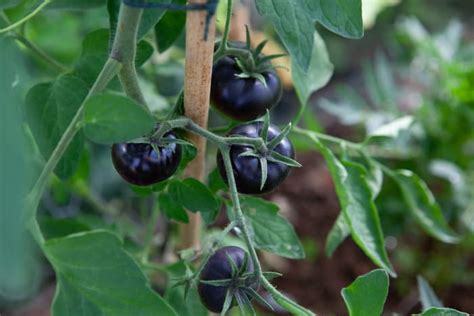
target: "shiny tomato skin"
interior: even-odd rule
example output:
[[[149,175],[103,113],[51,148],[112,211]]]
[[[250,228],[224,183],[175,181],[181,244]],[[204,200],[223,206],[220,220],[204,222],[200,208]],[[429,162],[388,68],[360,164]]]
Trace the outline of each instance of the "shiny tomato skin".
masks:
[[[145,143],[121,143],[112,145],[111,153],[113,164],[116,170],[123,179],[132,184],[139,186],[146,186],[154,184],[164,180],[172,176],[176,171],[181,160],[182,152],[181,145],[174,143],[168,144],[164,146],[159,146],[159,155],[153,148],[151,144]],[[162,137],[170,139],[177,139],[176,133],[168,132]]]
[[[225,56],[216,63],[213,67],[211,87],[211,100],[214,107],[220,112],[233,119],[241,121],[250,121],[262,116],[280,100],[282,92],[282,86],[279,78],[274,70],[269,70],[262,73],[266,83],[266,87],[262,82],[255,78],[242,78],[236,77],[242,72],[239,68],[234,56]]]
[[[230,154],[235,179],[238,192],[246,194],[261,194],[269,192],[278,186],[289,174],[291,167],[281,163],[268,161],[267,166],[268,171],[267,175],[267,179],[262,190],[260,189],[261,183],[261,168],[259,159],[257,157],[243,156],[238,156],[242,153],[250,149],[250,146],[242,145],[231,145]],[[264,122],[252,122],[244,124],[238,126],[229,132],[227,136],[234,135],[255,138],[259,137]],[[295,153],[291,143],[286,137],[273,149],[280,154],[288,157],[294,159]],[[223,179],[227,182],[227,178],[224,163],[220,151],[217,156],[217,164],[219,172]],[[270,125],[268,133],[268,139],[270,140],[277,136],[281,131],[275,125]]]
[[[239,247],[233,246],[229,246],[218,249],[208,260],[200,274],[200,280],[217,280],[232,279],[232,268],[228,260],[228,255],[235,262],[237,267],[240,268],[243,264],[246,251]],[[215,313],[219,313],[222,311],[228,287],[224,286],[217,286],[201,283],[198,284],[198,292],[202,302],[208,310]],[[248,259],[247,272],[253,272],[254,268],[250,258]]]

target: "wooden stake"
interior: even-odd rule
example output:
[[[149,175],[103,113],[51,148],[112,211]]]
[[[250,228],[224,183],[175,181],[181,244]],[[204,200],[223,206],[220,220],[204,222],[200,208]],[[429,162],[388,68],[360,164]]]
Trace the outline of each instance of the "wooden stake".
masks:
[[[207,127],[208,114],[210,98],[210,91],[213,57],[213,53],[215,33],[215,27],[214,18],[210,21],[207,39],[208,40],[204,41],[205,20],[207,15],[206,11],[187,11],[186,34],[186,51],[185,70],[184,99],[185,115],[190,118],[196,123],[203,127]],[[185,172],[185,177],[192,177],[204,182],[205,172],[205,158],[206,142],[204,138],[189,133],[189,139],[197,148],[197,155],[195,159],[190,162]],[[199,214],[195,214],[188,212],[189,218],[189,223],[180,225],[180,243],[182,248],[188,248],[193,247],[198,249],[200,245],[200,241],[201,219]],[[208,0],[189,0],[188,3],[193,4],[206,3]]]

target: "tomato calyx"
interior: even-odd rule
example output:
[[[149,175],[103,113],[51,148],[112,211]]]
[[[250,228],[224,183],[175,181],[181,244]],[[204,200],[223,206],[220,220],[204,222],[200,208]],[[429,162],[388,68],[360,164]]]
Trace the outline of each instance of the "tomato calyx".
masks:
[[[257,291],[260,285],[260,281],[259,276],[254,273],[256,272],[248,272],[250,263],[248,254],[246,252],[243,263],[239,267],[232,257],[227,254],[226,257],[227,262],[231,268],[231,276],[227,279],[205,280],[201,280],[198,282],[208,285],[219,287],[224,287],[227,289],[223,306],[222,307],[221,315],[225,315],[227,311],[235,305],[238,305],[241,311],[253,310],[251,302],[254,299],[271,310],[273,310],[273,308]]]
[[[240,156],[246,156],[258,158],[259,160],[261,171],[260,190],[262,190],[267,180],[268,172],[268,162],[280,163],[292,167],[301,167],[302,165],[295,160],[291,158],[278,153],[275,149],[287,136],[291,130],[291,123],[286,126],[277,136],[272,139],[268,139],[268,133],[270,126],[270,119],[268,110],[263,122],[264,124],[259,135],[263,141],[263,146],[250,148],[239,155]]]
[[[129,143],[146,144],[150,144],[156,152],[159,157],[160,150],[158,149],[165,147],[169,145],[174,144],[185,146],[194,146],[193,144],[187,141],[177,137],[176,138],[172,137],[167,137],[167,134],[173,130],[167,121],[160,123],[156,124],[155,128],[151,134],[129,141]]]
[[[248,78],[253,78],[259,80],[265,87],[267,84],[265,78],[262,74],[266,72],[273,71],[276,67],[272,65],[271,60],[285,56],[287,54],[275,54],[266,56],[261,53],[268,40],[261,41],[253,50],[251,44],[251,38],[248,26],[246,26],[246,42],[244,48],[238,47],[225,48],[226,55],[234,57],[237,65],[241,71],[241,73],[235,75],[239,78],[245,79]]]

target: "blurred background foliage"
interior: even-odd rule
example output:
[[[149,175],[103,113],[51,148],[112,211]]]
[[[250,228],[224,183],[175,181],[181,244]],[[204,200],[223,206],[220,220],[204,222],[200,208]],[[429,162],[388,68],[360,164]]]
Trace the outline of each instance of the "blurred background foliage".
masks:
[[[312,97],[310,112],[314,114],[314,120],[305,120],[318,128],[358,141],[371,131],[389,121],[410,114],[416,117],[416,125],[391,143],[381,143],[379,148],[401,153],[399,157],[385,161],[390,167],[411,169],[429,184],[449,221],[464,237],[460,245],[455,247],[430,240],[405,214],[396,185],[388,180],[376,201],[380,212],[388,248],[395,249],[392,256],[400,276],[394,283],[398,296],[403,297],[409,293],[416,275],[423,274],[438,291],[458,283],[473,288],[474,280],[474,34],[474,1],[456,0],[363,0],[365,36],[362,40],[350,41],[319,29],[326,43],[335,71],[330,84]],[[1,202],[0,221],[0,306],[20,305],[38,291],[39,284],[53,275],[49,268],[40,268],[41,259],[21,225],[20,199],[41,167],[43,159],[31,140],[30,132],[21,123],[21,101],[28,88],[34,84],[55,77],[56,71],[18,41],[9,36],[0,40],[1,148],[9,148],[0,155]],[[73,232],[102,227],[111,228],[123,238],[132,252],[135,247],[145,207],[136,203],[136,194],[146,193],[137,188],[130,191],[111,168],[108,148],[88,144],[81,160],[80,167],[73,178],[64,183],[54,178],[43,201],[40,212],[42,229],[47,237],[60,236]],[[108,27],[108,18],[102,6],[88,11],[59,11],[51,8],[31,20],[19,32],[42,50],[70,69],[81,54],[82,41],[86,34],[98,29]],[[155,56],[139,71],[145,96],[154,109],[165,109],[173,103],[183,83],[184,36],[180,34],[172,47],[163,54]],[[35,6],[35,1],[23,0],[19,6],[5,9],[0,24],[20,19]],[[276,107],[274,116],[283,120],[297,110],[297,102],[292,92],[287,90],[282,102],[290,109],[285,111],[283,106]],[[253,24],[263,30],[268,29],[254,13]],[[211,123],[217,126],[222,121],[216,113],[211,113]],[[116,216],[116,220],[104,223],[100,217]],[[315,254],[314,245],[305,239],[305,245]],[[218,16],[218,22],[223,23],[222,15]],[[132,209],[127,213],[115,210]],[[149,42],[155,41],[150,33]],[[298,147],[305,151],[304,143]]]

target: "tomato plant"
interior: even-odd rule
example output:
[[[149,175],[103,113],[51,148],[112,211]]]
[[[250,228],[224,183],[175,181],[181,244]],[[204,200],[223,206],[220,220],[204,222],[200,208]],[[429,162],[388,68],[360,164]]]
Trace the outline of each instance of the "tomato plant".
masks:
[[[54,271],[56,288],[51,310],[54,315],[207,315],[209,311],[224,315],[238,309],[243,314],[281,310],[296,315],[313,315],[317,312],[304,307],[274,285],[273,280],[282,274],[268,270],[263,258],[267,253],[289,259],[304,259],[306,249],[289,220],[279,212],[279,206],[258,195],[272,191],[283,183],[293,168],[302,168],[294,148],[316,151],[323,157],[339,200],[340,213],[327,237],[325,249],[328,256],[349,236],[378,269],[361,276],[340,292],[350,315],[381,315],[387,298],[390,276],[396,283],[397,273],[387,250],[383,222],[391,216],[380,211],[376,199],[395,186],[398,191],[390,195],[405,202],[404,214],[438,242],[456,245],[469,236],[463,229],[453,229],[430,188],[421,177],[423,169],[396,163],[395,145],[420,122],[432,139],[439,135],[429,128],[428,117],[387,112],[382,124],[369,129],[360,143],[323,133],[309,112],[309,97],[327,83],[334,69],[320,33],[323,28],[343,38],[358,39],[364,35],[361,0],[254,0],[256,9],[273,31],[273,37],[256,43],[252,40],[259,31],[232,21],[234,0],[89,0],[85,1],[59,0],[28,1],[0,0],[0,63],[5,70],[0,84],[6,101],[2,109],[2,135],[2,148],[12,147],[1,155],[2,178],[15,179],[3,192],[7,206],[20,214],[12,225],[14,235],[26,249],[38,249]],[[95,13],[101,23],[78,27],[71,38],[71,48],[53,56],[36,44],[34,39],[54,34],[50,28],[27,30],[42,15],[63,21],[60,13],[72,11],[83,22]],[[277,60],[286,58],[292,86],[300,103],[297,111],[280,128],[273,122],[271,109],[279,103],[285,86]],[[443,306],[425,279],[417,279],[423,307],[422,315],[467,314]],[[460,85],[472,87],[472,73],[455,64],[444,63],[443,71],[460,75],[448,88],[461,104],[472,102],[472,95],[459,90]],[[223,114],[223,126],[213,126],[208,120],[211,105]],[[472,108],[463,105],[464,113],[446,106],[448,112],[469,123]],[[225,5],[219,41],[215,41],[218,5]],[[231,23],[245,35],[246,43],[230,40]],[[12,256],[25,268],[33,256],[20,256],[12,249]],[[37,66],[37,74],[26,74],[25,60]],[[269,44],[279,46],[285,53],[264,53]],[[338,106],[326,101],[325,109],[340,114]],[[431,53],[435,43],[419,46]],[[108,195],[116,198],[108,204],[102,200]],[[446,117],[431,113],[441,123]],[[168,67],[182,72],[167,74]],[[165,58],[176,58],[165,67]],[[58,38],[66,46],[69,38]],[[449,152],[442,158],[454,160]],[[462,149],[468,140],[456,144]]]

